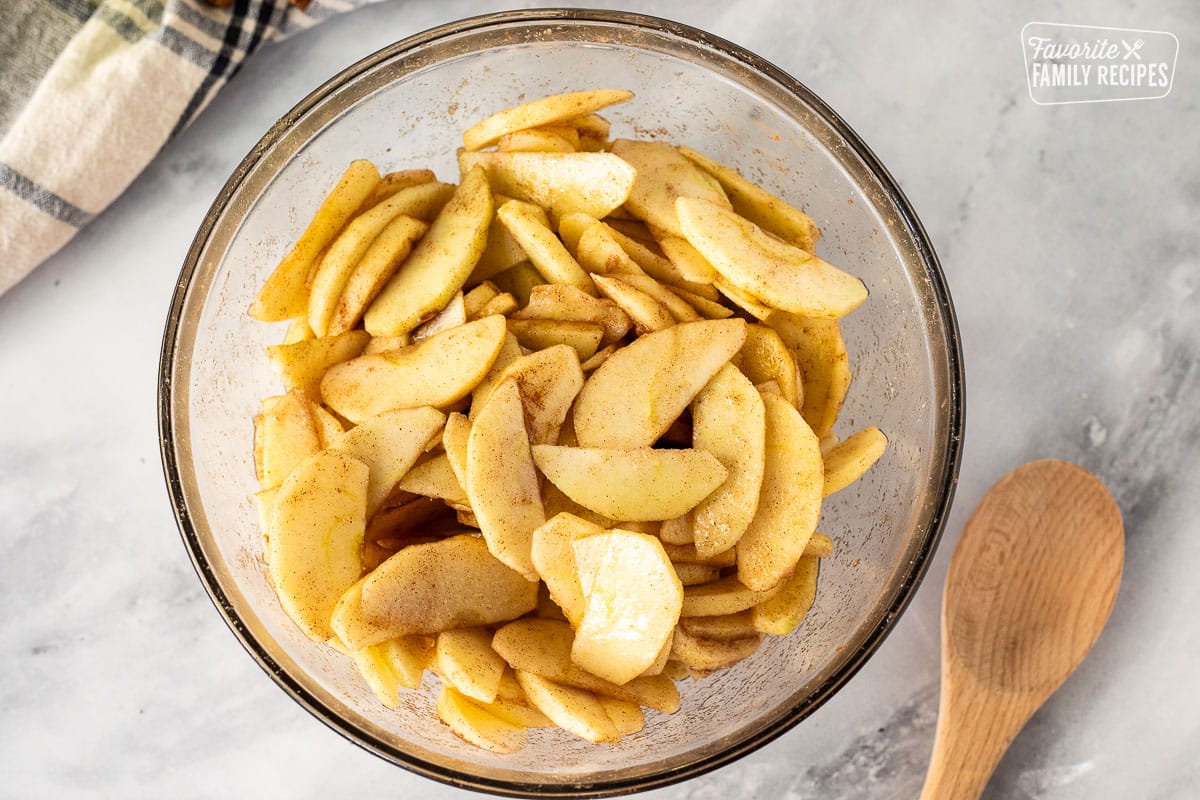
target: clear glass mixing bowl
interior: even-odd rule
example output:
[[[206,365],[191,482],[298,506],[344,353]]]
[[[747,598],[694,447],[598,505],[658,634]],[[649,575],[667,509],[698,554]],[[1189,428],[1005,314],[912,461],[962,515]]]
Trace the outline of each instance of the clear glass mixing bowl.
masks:
[[[160,428],[165,473],[185,544],[209,593],[241,643],[286,692],[333,729],[387,760],[446,783],[503,794],[554,796],[617,794],[676,782],[727,763],[790,729],[839,689],[872,654],[905,607],[928,565],[948,510],[959,463],[963,416],[961,356],[951,301],[933,250],[914,212],[886,170],[840,117],[800,83],[751,53],[700,30],[618,11],[541,10],[496,14],[443,26],[392,45],[334,76],[273,126],[233,173],[206,217],[187,256],[167,321],[161,361]],[[280,391],[262,348],[281,339],[283,329],[257,323],[244,313],[256,291],[344,167],[352,158],[369,158],[385,169],[432,166],[444,180],[457,176],[454,151],[467,124],[495,110],[540,95],[599,86],[634,89],[635,101],[607,110],[616,136],[660,137],[695,148],[730,165],[811,213],[824,232],[818,254],[862,277],[871,291],[867,304],[843,322],[855,376],[838,432],[876,423],[890,436],[890,449],[863,481],[828,500],[820,529],[836,540],[837,553],[823,563],[818,600],[799,630],[788,638],[769,638],[751,659],[701,682],[683,682],[683,708],[672,717],[649,712],[646,729],[614,746],[593,746],[560,731],[536,731],[523,751],[502,757],[468,746],[435,719],[431,679],[396,712],[381,708],[347,659],[304,638],[285,616],[266,578],[256,510],[251,421],[262,397]]]

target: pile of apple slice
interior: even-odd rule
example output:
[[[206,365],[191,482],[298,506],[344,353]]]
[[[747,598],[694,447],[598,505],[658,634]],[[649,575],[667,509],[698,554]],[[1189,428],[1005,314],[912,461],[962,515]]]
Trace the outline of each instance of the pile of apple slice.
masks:
[[[498,753],[520,749],[530,728],[556,726],[593,742],[614,742],[644,726],[643,707],[674,714],[681,703],[675,680],[702,677],[753,654],[765,635],[794,631],[814,601],[819,559],[833,553],[832,540],[816,531],[823,498],[855,481],[883,454],[887,439],[873,426],[840,441],[832,432],[851,378],[838,320],[867,298],[862,282],[812,254],[820,232],[809,216],[692,149],[655,141],[609,140],[609,123],[595,112],[633,96],[618,89],[557,95],[501,111],[465,132],[458,185],[440,183],[428,169],[381,174],[369,161],[353,161],[293,248],[268,278],[249,312],[263,322],[291,321],[284,342],[267,353],[288,391],[265,399],[255,423],[255,458],[268,573],[285,612],[306,635],[349,654],[381,702],[392,708],[431,671],[442,682],[436,712],[463,739]]]

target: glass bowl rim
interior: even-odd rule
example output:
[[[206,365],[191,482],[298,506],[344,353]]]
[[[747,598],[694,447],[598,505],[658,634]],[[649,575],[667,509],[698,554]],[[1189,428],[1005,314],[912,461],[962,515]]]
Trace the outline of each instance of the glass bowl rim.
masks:
[[[645,14],[598,9],[546,8],[487,13],[436,26],[388,45],[336,73],[284,114],[255,144],[227,180],[209,208],[186,255],[170,305],[160,353],[157,409],[161,458],[171,504],[187,553],[212,602],[245,650],[287,694],[321,722],[351,742],[385,760],[417,774],[457,788],[504,796],[577,797],[606,797],[661,788],[687,780],[733,762],[781,736],[819,708],[856,674],[895,626],[924,577],[941,537],[957,484],[965,423],[963,359],[957,318],[942,268],[924,227],[894,178],[859,136],[829,105],[794,77],[767,60],[734,43],[690,25]],[[219,582],[205,554],[183,488],[175,443],[173,372],[184,307],[204,249],[217,222],[246,177],[289,128],[330,95],[382,63],[443,39],[497,25],[540,23],[597,23],[644,29],[709,48],[772,81],[807,104],[836,133],[864,165],[902,217],[930,285],[947,346],[946,442],[942,481],[933,497],[927,535],[903,581],[894,588],[893,602],[883,610],[875,627],[827,680],[775,722],[722,749],[667,772],[594,783],[545,784],[492,779],[429,763],[362,731],[332,711],[292,678],[248,631]]]

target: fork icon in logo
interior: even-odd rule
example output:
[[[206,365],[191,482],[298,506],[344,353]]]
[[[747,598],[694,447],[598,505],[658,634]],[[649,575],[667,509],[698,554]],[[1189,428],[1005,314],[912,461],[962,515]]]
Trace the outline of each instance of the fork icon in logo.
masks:
[[[1131,45],[1122,38],[1121,43],[1125,49],[1125,53],[1122,59],[1127,61],[1131,56],[1140,62],[1143,58],[1138,51],[1142,48],[1145,43],[1143,39],[1139,38]]]

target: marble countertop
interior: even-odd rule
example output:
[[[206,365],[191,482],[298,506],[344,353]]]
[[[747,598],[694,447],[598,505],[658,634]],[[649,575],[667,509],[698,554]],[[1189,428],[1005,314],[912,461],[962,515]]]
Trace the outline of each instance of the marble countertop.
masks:
[[[1126,573],[1113,617],[1091,657],[1017,738],[984,796],[990,798],[1183,800],[1200,796],[1200,694],[1196,681],[1200,642],[1200,522],[1193,505],[1200,476],[1200,171],[1194,132],[1200,128],[1200,20],[1187,0],[1150,4],[1101,0],[1058,6],[1021,2],[988,11],[921,0],[878,5],[870,14],[835,4],[727,0],[674,3],[628,0],[622,6],[704,27],[769,59],[806,83],[843,115],[895,174],[932,236],[958,307],[968,375],[966,454],[954,512],[928,578],[892,635],[854,680],[802,725],[734,765],[649,797],[899,798],[916,796],[931,746],[937,701],[939,593],[953,545],[968,514],[994,480],[1022,461],[1049,456],[1078,461],[1103,477],[1122,507],[1127,527]],[[292,702],[242,651],[201,588],[178,537],[161,473],[155,415],[158,350],[166,311],[186,249],[208,205],[234,166],[274,120],[332,73],[388,43],[442,22],[525,3],[392,0],[343,15],[258,54],[191,128],[167,146],[125,195],[56,256],[0,300],[0,775],[0,796],[231,797],[464,796],[393,767],[340,738]],[[1052,21],[1172,31],[1181,41],[1175,91],[1162,101],[1036,106],[1027,93],[1019,34],[1026,21]]]

